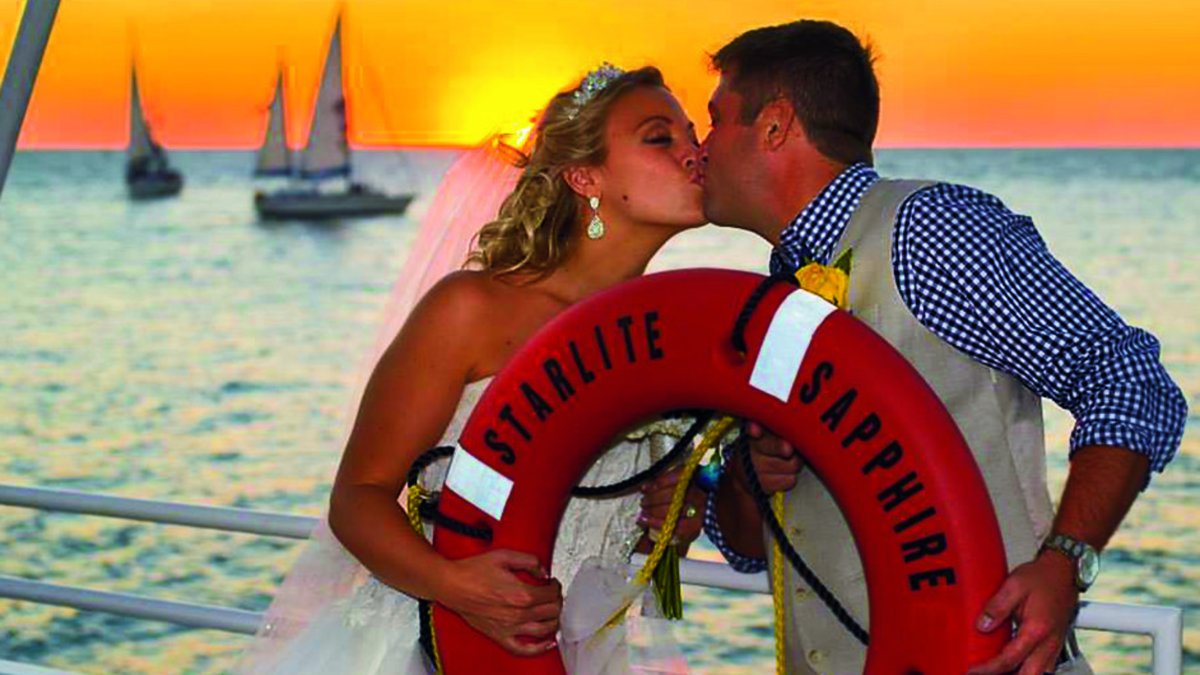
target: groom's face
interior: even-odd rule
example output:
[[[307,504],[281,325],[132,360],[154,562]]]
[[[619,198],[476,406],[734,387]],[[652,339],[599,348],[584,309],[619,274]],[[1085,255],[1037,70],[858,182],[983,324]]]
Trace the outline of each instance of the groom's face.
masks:
[[[706,161],[704,199],[704,213],[708,221],[719,225],[747,227],[746,205],[753,193],[751,189],[758,171],[758,148],[754,142],[756,125],[741,123],[742,96],[732,89],[726,76],[722,77],[709,102],[711,129],[702,146]]]

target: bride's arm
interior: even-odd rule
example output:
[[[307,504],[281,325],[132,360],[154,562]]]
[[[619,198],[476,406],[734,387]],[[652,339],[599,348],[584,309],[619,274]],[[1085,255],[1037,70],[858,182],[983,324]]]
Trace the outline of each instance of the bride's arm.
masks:
[[[437,285],[419,303],[373,373],[368,384],[333,487],[329,515],[331,529],[344,546],[381,581],[414,596],[434,600],[454,610],[510,650],[520,653],[534,653],[546,649],[550,639],[531,644],[517,640],[516,635],[554,635],[562,597],[556,583],[534,586],[521,582],[513,572],[524,571],[544,578],[535,556],[509,551],[497,551],[453,562],[441,556],[412,528],[398,500],[408,468],[420,454],[438,442],[459,403],[466,380],[473,379],[480,333],[487,330],[490,306],[486,283],[477,275],[457,273]]]

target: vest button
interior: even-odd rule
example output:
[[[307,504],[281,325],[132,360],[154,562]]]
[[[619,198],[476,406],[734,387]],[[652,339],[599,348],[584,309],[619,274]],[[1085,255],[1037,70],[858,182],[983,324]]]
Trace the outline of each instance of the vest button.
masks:
[[[814,666],[820,665],[825,659],[825,655],[821,650],[813,649],[807,653],[807,659],[810,664]]]

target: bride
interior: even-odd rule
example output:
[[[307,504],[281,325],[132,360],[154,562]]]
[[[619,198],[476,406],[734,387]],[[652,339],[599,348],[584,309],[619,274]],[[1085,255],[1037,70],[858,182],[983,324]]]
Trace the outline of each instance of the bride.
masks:
[[[540,327],[575,302],[642,273],[652,256],[676,233],[702,225],[702,171],[694,128],[654,67],[624,72],[607,64],[549,102],[536,125],[529,152],[519,156],[521,171],[505,174],[486,150],[469,155],[450,171],[428,215],[394,300],[393,315],[407,318],[375,366],[367,384],[333,486],[328,515],[275,598],[258,638],[237,669],[249,673],[429,673],[430,661],[419,645],[418,598],[442,604],[515,655],[534,655],[557,647],[564,592],[587,559],[623,567],[634,550],[649,550],[645,526],[659,523],[678,474],[662,476],[638,493],[606,499],[572,499],[564,515],[554,549],[552,570],[542,570],[533,555],[503,549],[460,560],[443,559],[413,528],[398,500],[410,465],[429,447],[453,443],[487,383]],[[675,439],[663,425],[653,425],[615,443],[589,470],[586,483],[611,483],[638,472],[665,454]],[[677,534],[684,543],[698,536],[703,498],[690,487],[689,508]],[[612,672],[615,663],[588,664],[566,643],[563,656],[573,672]],[[436,268],[462,262],[452,252],[475,234],[468,267],[433,280]],[[428,468],[421,482],[427,490],[439,489],[446,466]],[[518,571],[548,580],[541,586],[522,582]],[[491,207],[490,215],[471,222],[470,212]],[[407,313],[407,299],[432,285]],[[466,174],[471,177],[458,195],[448,195]],[[496,198],[511,186],[496,215]]]

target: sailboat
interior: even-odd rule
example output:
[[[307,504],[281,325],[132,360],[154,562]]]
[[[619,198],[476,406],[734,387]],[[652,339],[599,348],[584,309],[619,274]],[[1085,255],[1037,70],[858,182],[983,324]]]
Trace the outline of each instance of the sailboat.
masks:
[[[156,142],[146,121],[140,99],[135,66],[132,77],[132,89],[130,109],[130,138],[128,147],[125,178],[130,198],[143,199],[173,196],[181,191],[183,184],[183,177],[177,170],[169,166],[166,154],[162,147]]]
[[[314,219],[402,213],[413,199],[413,194],[388,195],[352,179],[352,169],[346,129],[346,102],[344,89],[339,16],[335,25],[326,60],[307,146],[296,163],[287,143],[282,74],[277,82],[266,135],[260,148],[255,172],[256,176],[289,176],[292,183],[282,190],[255,192],[255,206],[261,217],[275,219]],[[339,190],[324,189],[327,182],[339,178]]]

